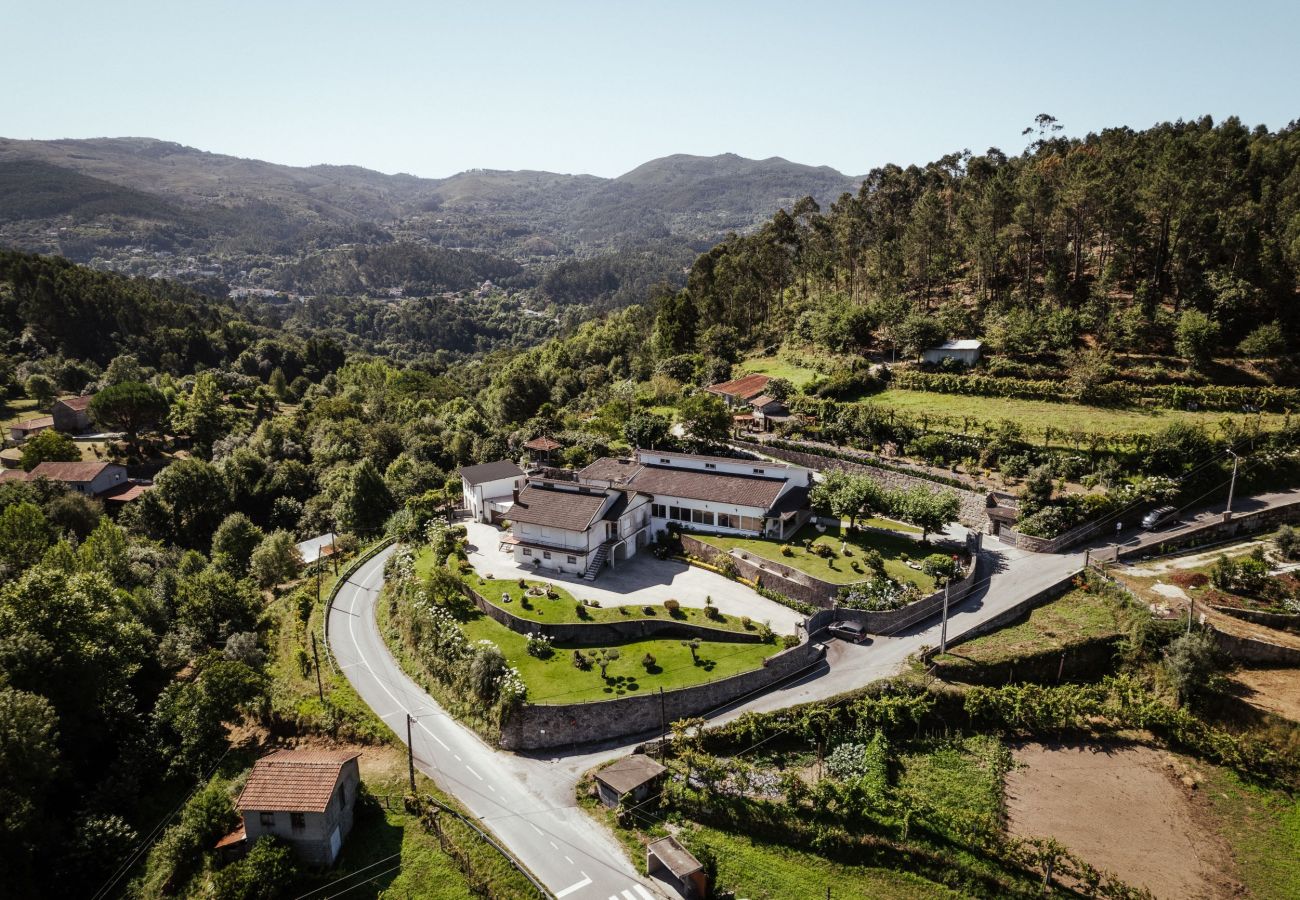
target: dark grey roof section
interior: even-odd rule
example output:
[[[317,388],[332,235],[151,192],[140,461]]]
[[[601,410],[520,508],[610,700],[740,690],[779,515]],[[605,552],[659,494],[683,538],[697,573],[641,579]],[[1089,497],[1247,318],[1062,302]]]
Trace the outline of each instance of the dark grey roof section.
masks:
[[[471,466],[462,467],[459,472],[462,478],[471,485],[476,485],[509,478],[521,477],[525,474],[512,460],[502,460]]]
[[[543,482],[532,482],[523,489],[507,515],[512,522],[532,524],[578,532],[585,531],[597,519],[613,491],[595,488],[567,489]]]
[[[768,513],[772,516],[783,517],[792,515],[807,507],[809,500],[809,487],[801,485],[797,485],[792,487],[777,499],[776,503],[772,507]]]
[[[725,473],[709,470],[678,468],[668,466],[648,465],[642,467],[630,481],[630,486],[640,492],[651,494],[658,498],[665,496],[728,504],[768,510],[786,484],[786,479]]]

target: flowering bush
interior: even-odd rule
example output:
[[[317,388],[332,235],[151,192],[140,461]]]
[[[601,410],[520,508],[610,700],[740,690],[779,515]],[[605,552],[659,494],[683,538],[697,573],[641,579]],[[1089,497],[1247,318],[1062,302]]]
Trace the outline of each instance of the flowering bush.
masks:
[[[553,652],[553,647],[551,639],[547,636],[540,633],[528,636],[526,650],[529,655],[541,659],[549,658]]]

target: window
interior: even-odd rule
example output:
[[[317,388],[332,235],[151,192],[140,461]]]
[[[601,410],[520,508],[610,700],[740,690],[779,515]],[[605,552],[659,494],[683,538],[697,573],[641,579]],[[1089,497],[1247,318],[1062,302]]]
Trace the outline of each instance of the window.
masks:
[[[669,518],[673,520],[683,520],[682,509],[676,506],[670,506],[668,510]],[[689,519],[689,513],[687,517]]]
[[[727,528],[736,528],[736,517],[725,513],[719,513],[717,516],[717,523],[718,527]]]
[[[291,826],[293,830],[301,830],[305,829],[305,814],[300,812],[290,812]]]
[[[671,464],[671,460],[667,458],[660,458],[659,461],[660,464],[664,464],[666,465]]]
[[[761,519],[747,516],[740,516],[740,529],[755,532],[761,532],[763,528],[763,523]]]
[[[696,509],[691,511],[691,516],[694,523],[712,526],[714,523],[714,513]]]
[[[533,554],[531,548],[523,548],[523,555],[530,558]]]
[[[705,469],[714,470],[718,467],[713,463],[705,463]]]
[[[260,824],[263,829],[270,829],[274,828],[275,822],[275,814],[272,812],[266,812],[264,811],[259,813]]]
[[[571,555],[566,557],[567,564],[577,564],[577,558]]]
[[[544,551],[543,555],[544,559],[550,560],[553,557],[549,551]]]
[[[753,471],[754,474],[761,475],[765,474],[765,469],[761,468],[754,468]]]
[[[667,514],[667,510],[664,504],[654,503],[656,504],[652,504],[652,515],[657,518],[666,518]]]

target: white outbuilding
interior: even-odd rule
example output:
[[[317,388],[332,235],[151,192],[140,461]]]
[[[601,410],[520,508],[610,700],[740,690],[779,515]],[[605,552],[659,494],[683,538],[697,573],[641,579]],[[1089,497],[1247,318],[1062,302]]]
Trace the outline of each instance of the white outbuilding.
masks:
[[[458,471],[462,481],[463,504],[475,521],[489,522],[505,516],[512,505],[517,491],[522,488],[525,481],[525,473],[511,460],[501,460],[462,468]]]
[[[947,341],[941,345],[923,350],[922,355],[923,362],[931,364],[939,364],[948,359],[954,359],[969,367],[976,365],[980,361],[982,350],[982,341],[969,339]]]

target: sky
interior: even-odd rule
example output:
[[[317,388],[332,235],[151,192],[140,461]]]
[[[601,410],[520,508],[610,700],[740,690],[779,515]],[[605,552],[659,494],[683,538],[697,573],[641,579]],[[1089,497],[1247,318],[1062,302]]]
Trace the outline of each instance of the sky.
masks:
[[[229,0],[0,2],[6,37],[0,60],[0,135],[13,138],[149,136],[217,152],[295,165],[335,163],[438,178],[471,168],[532,169],[614,176],[668,153],[776,156],[858,175],[884,163],[922,163],[961,149],[1021,151],[1029,140],[1020,133],[1040,112],[1055,115],[1068,135],[1205,115],[1279,128],[1300,117],[1300,2],[998,2],[809,2],[652,2],[508,2]]]

